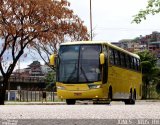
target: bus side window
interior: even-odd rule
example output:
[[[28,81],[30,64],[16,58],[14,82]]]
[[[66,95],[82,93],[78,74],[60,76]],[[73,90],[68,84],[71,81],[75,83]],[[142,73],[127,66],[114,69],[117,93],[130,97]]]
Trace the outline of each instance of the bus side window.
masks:
[[[114,50],[110,48],[109,50],[110,56],[110,64],[115,64],[114,61],[115,63],[114,58]]]
[[[126,55],[126,60],[127,68],[130,69],[131,67],[131,59],[129,55]]]
[[[133,68],[132,59],[131,55],[130,57],[129,55],[129,59],[130,69],[132,69]]]
[[[120,51],[116,51],[118,52],[119,61],[118,65],[121,66],[122,66],[121,59],[121,52]]]
[[[136,64],[136,65],[135,68],[136,66],[136,71],[138,71],[138,59],[135,58]]]
[[[114,66],[116,63],[115,54],[115,50],[113,49],[112,49],[114,62]]]
[[[133,69],[136,70],[136,60],[133,56],[132,60],[133,58]]]
[[[135,58],[131,57],[131,69],[134,69],[134,59]]]
[[[115,65],[119,65],[120,64],[119,55],[117,50],[114,50],[115,58]]]
[[[122,67],[126,67],[125,58],[125,54],[123,53],[121,53],[121,65]]]
[[[127,56],[128,55],[124,54],[124,67],[127,68],[127,59],[126,61]]]
[[[132,57],[133,63],[133,69],[136,70],[136,62],[134,57]]]
[[[138,71],[141,71],[140,62],[139,58],[137,62],[139,63],[137,63],[138,65]]]

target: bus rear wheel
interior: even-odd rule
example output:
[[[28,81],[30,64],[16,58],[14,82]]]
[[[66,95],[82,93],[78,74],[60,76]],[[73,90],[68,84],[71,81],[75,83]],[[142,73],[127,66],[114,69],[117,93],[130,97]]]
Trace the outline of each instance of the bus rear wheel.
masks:
[[[112,100],[112,87],[109,88],[108,98],[111,102]]]
[[[76,102],[76,100],[74,99],[66,99],[67,106],[68,105],[74,105]]]
[[[134,105],[135,103],[136,98],[136,94],[134,90],[134,94],[131,89],[130,94],[130,95],[129,99],[128,99],[124,101],[126,105],[127,104]]]

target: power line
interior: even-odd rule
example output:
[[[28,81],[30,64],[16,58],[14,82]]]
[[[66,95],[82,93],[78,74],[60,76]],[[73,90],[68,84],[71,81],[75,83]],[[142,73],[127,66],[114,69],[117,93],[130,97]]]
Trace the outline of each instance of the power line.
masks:
[[[98,27],[94,30],[118,30],[131,31],[160,31],[160,29],[156,28],[158,29],[154,29],[144,28],[145,29],[137,28],[113,28],[107,27],[109,28],[105,27]]]

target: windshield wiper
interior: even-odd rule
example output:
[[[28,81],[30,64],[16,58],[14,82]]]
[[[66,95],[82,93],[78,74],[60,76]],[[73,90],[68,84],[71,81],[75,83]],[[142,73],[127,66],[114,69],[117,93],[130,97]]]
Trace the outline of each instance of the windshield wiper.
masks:
[[[76,65],[75,63],[75,67],[71,74],[67,80],[67,83],[70,82],[74,82],[73,80],[75,79],[75,82],[77,81],[77,78],[72,76],[75,74],[76,70]]]
[[[80,66],[82,73],[84,76],[86,80],[86,82],[90,82],[89,81],[87,77],[83,68],[81,67],[83,66]]]

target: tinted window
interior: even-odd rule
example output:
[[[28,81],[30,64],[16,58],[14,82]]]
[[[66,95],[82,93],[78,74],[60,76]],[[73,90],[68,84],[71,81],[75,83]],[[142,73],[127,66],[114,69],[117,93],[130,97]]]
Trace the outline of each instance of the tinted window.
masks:
[[[137,65],[138,61],[137,63],[138,60],[135,58],[134,58],[135,70],[138,71],[138,63]]]
[[[114,50],[115,58],[115,65],[120,65],[120,63],[119,52],[116,50]]]
[[[79,79],[78,77],[79,81],[77,82],[86,82],[99,81],[101,76],[100,72],[99,61],[99,55],[101,51],[101,47],[97,45],[83,45],[82,47],[81,45],[80,52],[80,56],[79,71],[79,75],[78,73]]]
[[[122,67],[126,67],[125,54],[123,53],[122,52],[120,58],[121,56],[121,65]]]
[[[71,77],[73,78],[72,81],[72,82],[76,82],[77,81],[78,65],[78,58],[79,54],[80,46],[74,45],[76,46],[72,45],[74,46],[61,46],[60,50],[59,51],[59,57],[60,61],[59,66],[59,71],[58,75],[59,81],[66,82],[69,80],[71,81]]]
[[[99,57],[101,50],[101,45],[70,45],[64,46],[66,45],[62,46],[61,45],[59,52],[59,66],[57,74],[57,78],[59,82],[70,83],[87,83],[91,82],[100,81],[101,79],[101,74],[99,62]]]
[[[139,58],[137,61],[138,69],[138,71],[141,71],[140,62]]]
[[[131,57],[128,55],[126,55],[126,62],[127,68],[131,68]]]
[[[114,50],[110,48],[109,51],[110,55],[110,59],[109,59],[111,64],[115,64],[114,61]]]
[[[131,68],[134,69],[134,59],[135,58],[131,57]]]
[[[116,51],[118,52],[119,61],[119,65],[121,65],[121,52],[120,51]]]

